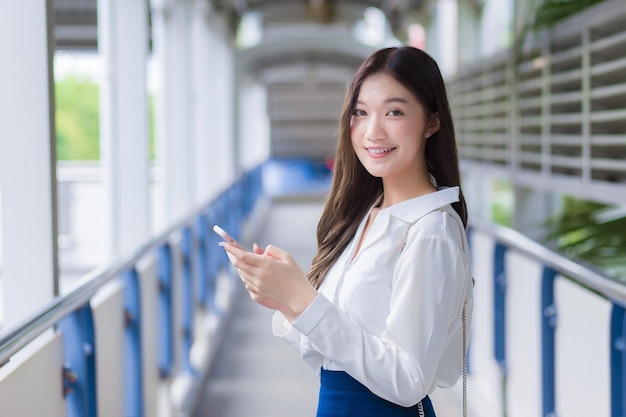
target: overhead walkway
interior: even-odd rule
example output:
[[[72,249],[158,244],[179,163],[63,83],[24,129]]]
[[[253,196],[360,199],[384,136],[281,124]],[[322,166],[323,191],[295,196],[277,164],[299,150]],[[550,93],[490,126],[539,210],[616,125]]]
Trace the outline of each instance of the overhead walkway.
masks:
[[[61,0],[34,3],[8,2],[0,14],[0,50],[16,63],[0,67],[0,105],[0,160],[2,195],[2,312],[0,334],[0,416],[97,417],[312,416],[318,382],[292,350],[271,336],[268,311],[250,302],[210,228],[217,222],[243,242],[273,243],[294,252],[304,267],[311,261],[315,225],[329,177],[322,159],[332,154],[339,104],[348,78],[373,47],[356,40],[352,31],[372,5],[389,25],[382,30],[398,33],[413,19],[421,21],[430,33],[447,34],[443,4],[457,3],[460,20],[452,25],[477,30],[481,1],[307,1],[234,0],[194,1]],[[456,122],[466,196],[470,210],[469,236],[475,279],[475,308],[468,360],[469,417],[624,417],[626,413],[626,286],[619,279],[581,261],[569,259],[541,243],[541,221],[554,211],[561,193],[623,206],[626,180],[625,78],[626,2],[606,0],[548,31],[536,33],[513,50],[463,67],[447,81]],[[76,183],[55,160],[52,75],[53,31],[59,48],[102,48],[107,76],[102,84],[103,155],[97,175],[80,184],[100,188],[101,203],[89,206],[84,224],[111,233],[106,238],[87,232],[110,252],[101,266],[64,263],[76,231],[66,227]],[[162,69],[158,102],[159,165],[148,166],[146,66],[150,52]],[[504,179],[513,187],[512,229],[493,224],[493,181]],[[263,43],[239,49],[234,42],[235,24],[249,16],[248,9],[262,14]],[[460,386],[432,395],[439,417],[460,415]],[[458,55],[478,56],[470,36]],[[110,214],[96,217],[97,208]]]
[[[304,268],[309,264],[314,250],[314,231],[328,177],[320,177],[314,163],[286,162],[282,177],[274,160],[247,174],[207,206],[121,262],[87,276],[62,297],[0,339],[0,415],[37,416],[219,416],[263,415],[310,416],[315,407],[318,381],[290,348],[270,334],[270,311],[254,304],[246,294],[209,228],[214,223],[222,224],[243,242],[272,243],[291,250]],[[469,416],[494,417],[508,414],[547,416],[559,409],[567,416],[593,415],[619,417],[624,405],[626,318],[626,288],[592,267],[566,259],[517,232],[473,219],[469,233],[476,278],[474,319],[469,358]],[[452,389],[436,391],[432,397],[440,417],[456,416],[461,408],[460,385]],[[583,395],[596,399],[591,403],[575,401]],[[265,165],[273,175],[263,176]],[[288,184],[283,192],[277,184]]]
[[[271,334],[271,311],[253,303],[241,285],[238,291],[223,340],[208,374],[205,388],[199,395],[199,403],[194,417],[227,417],[244,416],[267,417],[311,417],[315,415],[319,380],[300,358],[298,352]],[[318,193],[277,197],[268,209],[268,214],[256,240],[260,245],[273,244],[290,251],[302,267],[308,267],[315,252],[315,230],[323,205]],[[432,398],[439,417],[453,417],[461,414],[460,390],[436,391]],[[300,190],[314,191],[315,187],[308,187],[306,183],[301,183]]]
[[[240,285],[229,321],[220,349],[209,372],[206,385],[199,397],[199,405],[194,417],[233,416],[282,417],[315,416],[318,385],[318,380],[292,348],[271,334],[271,311],[254,303]],[[272,203],[268,210],[268,216],[255,239],[260,245],[273,244],[290,251],[303,267],[309,266],[315,249],[315,227],[322,208],[320,201],[284,200]]]

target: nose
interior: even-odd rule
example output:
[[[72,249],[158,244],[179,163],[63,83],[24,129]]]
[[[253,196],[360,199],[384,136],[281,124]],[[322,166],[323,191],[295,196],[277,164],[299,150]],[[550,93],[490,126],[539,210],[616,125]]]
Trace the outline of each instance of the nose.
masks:
[[[366,139],[370,141],[375,141],[382,140],[386,138],[386,133],[382,122],[379,117],[373,116],[368,117],[365,135]]]

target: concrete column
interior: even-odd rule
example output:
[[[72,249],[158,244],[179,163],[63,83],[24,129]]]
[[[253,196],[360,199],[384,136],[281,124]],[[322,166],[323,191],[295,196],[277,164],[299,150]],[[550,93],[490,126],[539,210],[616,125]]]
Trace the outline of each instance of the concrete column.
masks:
[[[215,75],[212,79],[215,103],[219,103],[214,112],[215,132],[216,136],[214,140],[215,145],[214,158],[218,163],[216,181],[217,186],[220,190],[230,184],[236,175],[237,159],[236,161],[237,149],[236,139],[234,134],[235,130],[235,77],[232,37],[229,32],[228,25],[224,16],[214,14],[211,20],[214,46],[213,51]]]
[[[493,179],[480,168],[471,167],[473,168],[467,168],[462,171],[462,183],[464,194],[469,210],[470,218],[477,218],[492,221],[492,206],[493,200],[492,189],[493,185],[492,183]]]
[[[515,201],[513,221],[513,228],[534,240],[541,242],[546,234],[546,228],[543,224],[547,218],[557,212],[560,207],[560,194],[552,192],[544,192],[520,186],[515,186]]]
[[[243,170],[248,170],[258,165],[267,159],[270,154],[270,125],[267,110],[267,93],[265,87],[257,80],[252,77],[246,77],[237,83],[239,87],[238,92],[239,101],[238,118],[238,123],[240,135],[240,145],[238,158],[239,164]]]
[[[107,261],[136,249],[150,237],[149,171],[149,135],[146,73],[148,50],[148,6],[146,0],[99,0],[98,5],[99,50],[105,69],[100,91],[101,103],[100,122],[101,163],[108,207],[108,226],[104,229],[109,232],[106,259]]]
[[[473,0],[458,0],[458,66],[462,66],[465,63],[475,62],[476,58],[481,53],[480,20],[482,6],[477,5]]]
[[[436,58],[443,76],[445,77],[455,73],[458,68],[458,7],[457,0],[439,0],[436,6],[436,24],[437,48]]]
[[[509,47],[514,40],[514,27],[515,3],[518,0],[487,0],[483,3],[480,21],[480,55],[484,57],[489,57],[502,50]],[[532,3],[525,0],[526,3]]]
[[[215,146],[219,146],[216,139],[213,115],[221,105],[213,99],[212,85],[217,86],[219,81],[216,77],[215,45],[212,41],[212,34],[209,20],[212,12],[209,2],[205,0],[196,0],[192,20],[191,42],[193,53],[191,57],[192,65],[191,87],[193,123],[192,132],[194,150],[195,184],[194,197],[197,204],[203,204],[217,192],[217,185],[215,178],[220,174],[217,170],[218,164],[214,152]]]
[[[58,292],[58,271],[56,197],[56,165],[54,121],[54,88],[52,71],[53,43],[51,23],[53,11],[51,0],[34,2],[13,2],[3,5],[0,15],[0,55],[6,64],[0,66],[0,182],[2,190],[2,217],[0,226],[3,241],[2,270],[4,315],[3,328],[11,326],[25,319],[52,299]]]
[[[193,143],[191,136],[192,119],[190,101],[190,14],[193,3],[188,0],[153,0],[153,27],[154,51],[161,80],[157,95],[157,162],[162,190],[164,210],[164,219],[166,226],[188,214],[194,206],[195,172],[195,163]]]

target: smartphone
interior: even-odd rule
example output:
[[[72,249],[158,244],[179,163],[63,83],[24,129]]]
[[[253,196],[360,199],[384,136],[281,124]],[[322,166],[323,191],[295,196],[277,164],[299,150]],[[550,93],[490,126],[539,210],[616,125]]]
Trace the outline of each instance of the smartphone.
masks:
[[[232,236],[219,226],[218,225],[214,225],[213,227],[213,231],[219,235],[224,241],[237,247],[243,249],[245,249],[245,247],[234,239]]]

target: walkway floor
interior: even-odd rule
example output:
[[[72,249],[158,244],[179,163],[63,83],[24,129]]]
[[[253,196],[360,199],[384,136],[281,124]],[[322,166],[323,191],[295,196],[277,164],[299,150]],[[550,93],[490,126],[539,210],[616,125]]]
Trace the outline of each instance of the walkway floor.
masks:
[[[317,378],[301,360],[297,352],[283,342],[274,337],[271,332],[271,311],[253,303],[241,287],[240,294],[235,305],[220,348],[217,354],[200,404],[194,417],[314,417],[319,383]],[[315,228],[322,209],[321,203],[284,201],[273,203],[267,220],[259,236],[258,243],[264,245],[271,243],[289,251],[305,269],[309,266],[315,249]],[[439,417],[461,415],[461,404],[455,391],[438,391],[432,398]]]

